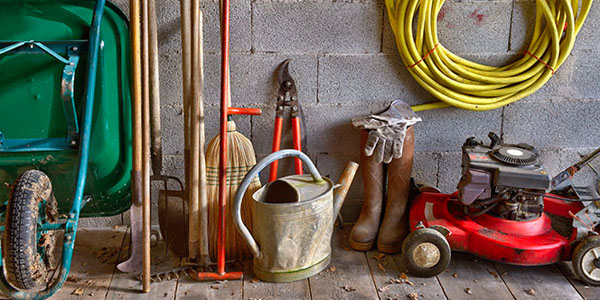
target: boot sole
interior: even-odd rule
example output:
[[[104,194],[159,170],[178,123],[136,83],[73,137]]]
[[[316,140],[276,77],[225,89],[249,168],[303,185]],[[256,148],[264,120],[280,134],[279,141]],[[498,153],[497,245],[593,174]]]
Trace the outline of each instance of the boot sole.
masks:
[[[390,254],[400,253],[402,250],[402,245],[383,245],[378,243],[377,246],[377,250],[383,253]]]
[[[349,241],[350,245],[351,248],[358,251],[368,251],[372,249],[373,247],[374,242],[368,243],[364,243],[356,242],[350,239]]]

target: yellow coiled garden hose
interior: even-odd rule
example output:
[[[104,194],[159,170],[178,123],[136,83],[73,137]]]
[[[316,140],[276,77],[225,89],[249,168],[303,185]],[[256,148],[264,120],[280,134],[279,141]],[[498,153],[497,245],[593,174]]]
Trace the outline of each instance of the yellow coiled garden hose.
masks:
[[[414,78],[421,86],[438,99],[442,101],[413,106],[414,111],[419,111],[450,106],[479,111],[498,108],[521,99],[537,91],[548,81],[569,55],[573,47],[576,36],[580,30],[592,4],[592,0],[582,0],[578,15],[579,0],[536,0],[536,16],[533,36],[528,49],[519,60],[501,67],[489,66],[473,62],[457,56],[440,44],[437,34],[437,16],[445,0],[386,0],[388,14],[402,61]],[[418,9],[416,32],[413,32],[413,22]]]

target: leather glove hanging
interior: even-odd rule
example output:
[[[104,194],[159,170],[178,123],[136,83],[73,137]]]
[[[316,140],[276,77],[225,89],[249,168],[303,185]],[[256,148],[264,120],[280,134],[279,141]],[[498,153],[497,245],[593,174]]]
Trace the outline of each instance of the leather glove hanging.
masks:
[[[370,156],[374,155],[378,162],[390,163],[394,159],[399,159],[402,155],[403,144],[407,128],[412,125],[421,121],[421,118],[411,109],[409,105],[400,100],[394,100],[388,108],[388,109],[379,114],[361,118],[353,119],[351,124],[358,129],[364,129],[369,131],[368,139],[364,149],[365,155]]]

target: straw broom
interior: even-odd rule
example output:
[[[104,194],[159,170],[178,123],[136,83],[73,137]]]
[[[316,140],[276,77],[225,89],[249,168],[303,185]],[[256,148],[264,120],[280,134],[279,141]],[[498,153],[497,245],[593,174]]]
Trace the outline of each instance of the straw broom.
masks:
[[[247,173],[256,163],[255,153],[251,141],[236,130],[235,122],[230,118],[228,122],[227,181],[227,199],[233,199],[239,184]],[[209,223],[210,255],[213,260],[216,260],[217,252],[218,208],[219,180],[218,176],[219,164],[219,134],[208,145],[206,157],[208,206],[209,215],[208,219]],[[225,251],[229,259],[240,259],[253,257],[244,240],[234,228],[228,227],[225,233]],[[252,213],[253,205],[252,194],[260,188],[261,184],[257,176],[254,181],[249,186],[244,197],[241,211],[242,219],[251,232],[252,230]],[[231,203],[228,201],[226,209],[226,224],[233,224],[231,209]]]

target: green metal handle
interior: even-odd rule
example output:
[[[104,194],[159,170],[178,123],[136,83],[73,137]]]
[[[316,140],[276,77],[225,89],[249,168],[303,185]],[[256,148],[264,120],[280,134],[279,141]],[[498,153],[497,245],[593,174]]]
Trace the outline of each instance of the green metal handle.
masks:
[[[49,298],[62,287],[66,280],[71,266],[72,257],[80,211],[85,202],[83,202],[83,195],[87,176],[91,130],[96,82],[96,76],[98,65],[98,53],[100,50],[100,28],[105,6],[106,0],[96,0],[91,29],[90,30],[90,54],[88,57],[88,66],[85,104],[78,171],[73,204],[67,221],[65,224],[65,233],[62,254],[62,261],[57,279],[47,288],[41,291],[34,291],[28,290],[24,291],[18,290],[11,286],[4,275],[4,272],[0,272],[0,289],[4,294],[12,299],[27,300],[40,300]]]
[[[39,48],[57,60],[63,63],[64,64],[69,65],[73,63],[66,59],[57,53],[40,42],[36,42],[32,40],[29,41],[21,41],[1,49],[0,50],[0,55],[4,54],[21,47],[23,46],[30,45],[31,47],[35,46]]]

